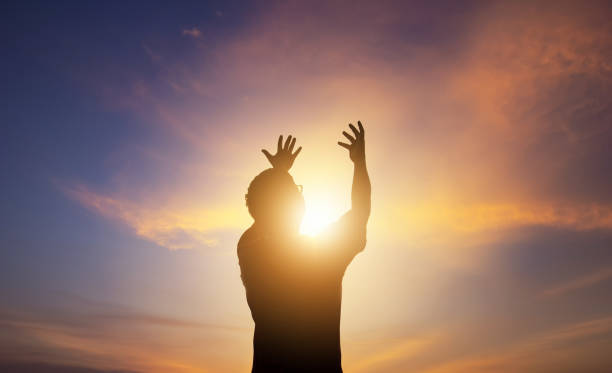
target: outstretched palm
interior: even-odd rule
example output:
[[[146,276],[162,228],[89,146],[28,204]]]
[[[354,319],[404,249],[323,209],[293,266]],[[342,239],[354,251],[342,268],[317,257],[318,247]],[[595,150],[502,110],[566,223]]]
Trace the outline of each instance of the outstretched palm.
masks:
[[[360,163],[365,162],[365,143],[364,136],[365,132],[361,122],[358,120],[359,131],[353,124],[349,124],[354,136],[349,135],[345,130],[341,133],[351,142],[349,144],[342,142],[338,142],[338,146],[339,145],[349,150],[349,155],[351,160],[355,163]]]
[[[281,135],[278,140],[277,153],[273,155],[263,148],[262,151],[273,167],[281,170],[288,171],[292,166],[297,156],[300,152],[302,148],[301,145],[293,154],[293,149],[296,142],[296,138],[294,138],[290,135],[283,146],[283,136]]]

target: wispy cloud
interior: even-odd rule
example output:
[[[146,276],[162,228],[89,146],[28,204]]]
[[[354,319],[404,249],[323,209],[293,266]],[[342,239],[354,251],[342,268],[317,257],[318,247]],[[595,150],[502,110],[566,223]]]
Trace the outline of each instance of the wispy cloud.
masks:
[[[544,291],[542,296],[549,297],[561,296],[580,289],[592,286],[612,278],[612,268],[607,268],[576,278]]]
[[[56,373],[60,372],[65,373],[138,373],[131,370],[118,370],[114,369],[110,370],[104,370],[94,367],[60,364],[39,363],[31,362],[0,362],[0,370],[13,373]]]
[[[472,372],[476,373],[545,372],[570,372],[578,370],[582,367],[599,366],[612,366],[612,362],[605,360],[607,351],[601,341],[612,341],[612,316],[575,322],[536,332],[527,332],[505,340],[499,336],[492,336],[487,334],[485,325],[462,325],[458,328],[449,324],[444,329],[434,334],[418,333],[409,337],[381,338],[368,339],[364,344],[359,356],[351,356],[351,363],[346,365],[352,370],[360,372],[401,372],[410,371],[430,373]],[[563,361],[564,369],[558,370],[559,361]]]
[[[152,61],[156,62],[161,60],[162,59],[160,55],[154,52],[148,45],[144,44],[142,44],[143,49],[146,53],[151,59]]]
[[[498,348],[478,356],[468,356],[422,370],[426,373],[455,373],[470,372],[478,373],[493,372],[565,372],[582,371],[605,371],[605,367],[612,367],[612,362],[606,359],[608,351],[599,342],[603,340],[612,341],[612,316],[568,325],[563,327],[534,335],[503,348]]]
[[[422,335],[404,338],[399,338],[395,340],[391,340],[379,341],[379,350],[373,353],[366,353],[366,354],[350,364],[349,369],[354,372],[371,372],[383,370],[386,364],[392,363],[398,361],[405,361],[420,355],[427,349],[435,348],[435,344],[439,342],[442,336],[436,335]]]
[[[84,186],[81,185],[63,189],[66,193],[86,207],[108,218],[117,220],[131,227],[138,236],[145,238],[171,250],[182,249],[192,249],[215,246],[218,241],[212,232],[219,230],[237,228],[243,223],[239,215],[230,209],[210,210],[195,207],[191,209],[185,208],[178,210],[169,206],[156,206],[140,205],[130,201],[95,193]]]
[[[215,362],[205,363],[201,357],[207,345],[206,339],[202,335],[210,336],[215,335],[231,339],[248,332],[242,327],[189,320],[140,311],[119,305],[100,302],[81,302],[78,298],[76,302],[70,302],[61,308],[28,310],[10,309],[0,310],[1,319],[0,326],[4,337],[0,341],[0,361],[39,362],[55,365],[66,364],[89,367],[105,371],[119,369],[152,372],[199,372],[207,366],[214,369]],[[191,344],[192,340],[199,340],[198,345]]]
[[[403,205],[395,211],[401,215],[403,220],[419,227],[438,227],[458,232],[479,232],[511,228],[523,226],[548,226],[579,230],[604,229],[612,229],[612,206],[604,206],[591,204],[577,205],[579,204],[567,205],[559,204],[545,205],[534,203],[484,203],[470,204],[442,203],[434,201],[429,202],[425,201],[416,205]]]
[[[184,36],[188,36],[196,39],[201,37],[202,36],[202,32],[196,27],[193,27],[189,29],[187,28],[182,30],[182,35]]]

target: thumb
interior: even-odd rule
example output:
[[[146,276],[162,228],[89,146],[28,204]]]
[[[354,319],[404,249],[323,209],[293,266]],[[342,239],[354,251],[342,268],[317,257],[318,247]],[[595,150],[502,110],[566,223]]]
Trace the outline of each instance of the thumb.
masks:
[[[272,161],[272,156],[267,150],[263,149],[262,148],[262,152],[271,163]]]

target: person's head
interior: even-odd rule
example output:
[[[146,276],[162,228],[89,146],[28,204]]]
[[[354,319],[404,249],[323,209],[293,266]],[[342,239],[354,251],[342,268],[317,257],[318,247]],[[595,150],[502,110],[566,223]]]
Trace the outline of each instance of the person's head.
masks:
[[[246,203],[249,212],[256,222],[267,229],[279,229],[278,233],[294,233],[298,231],[304,214],[305,206],[304,200],[300,190],[289,173],[272,168],[263,171],[252,180],[248,188],[248,192],[246,196]]]

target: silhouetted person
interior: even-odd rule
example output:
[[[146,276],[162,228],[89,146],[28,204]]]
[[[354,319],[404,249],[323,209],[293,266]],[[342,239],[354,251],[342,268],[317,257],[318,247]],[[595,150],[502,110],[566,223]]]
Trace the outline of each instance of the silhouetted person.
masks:
[[[304,201],[301,192],[288,172],[301,149],[293,153],[296,139],[289,136],[283,146],[283,137],[279,136],[277,153],[273,155],[266,150],[262,150],[273,167],[262,172],[253,179],[249,186],[246,201],[250,213],[254,219],[253,225],[244,232],[238,244],[238,253],[242,280],[245,286],[247,299],[255,325],[253,346],[254,352],[252,372],[341,372],[340,327],[342,280],[346,268],[356,254],[364,249],[366,242],[366,226],[370,213],[370,199],[371,189],[365,158],[364,130],[362,124],[358,122],[359,130],[349,123],[353,135],[342,133],[351,143],[337,143],[347,149],[354,164],[354,171],[352,191],[352,208],[317,238],[309,238],[298,234],[304,211]]]

